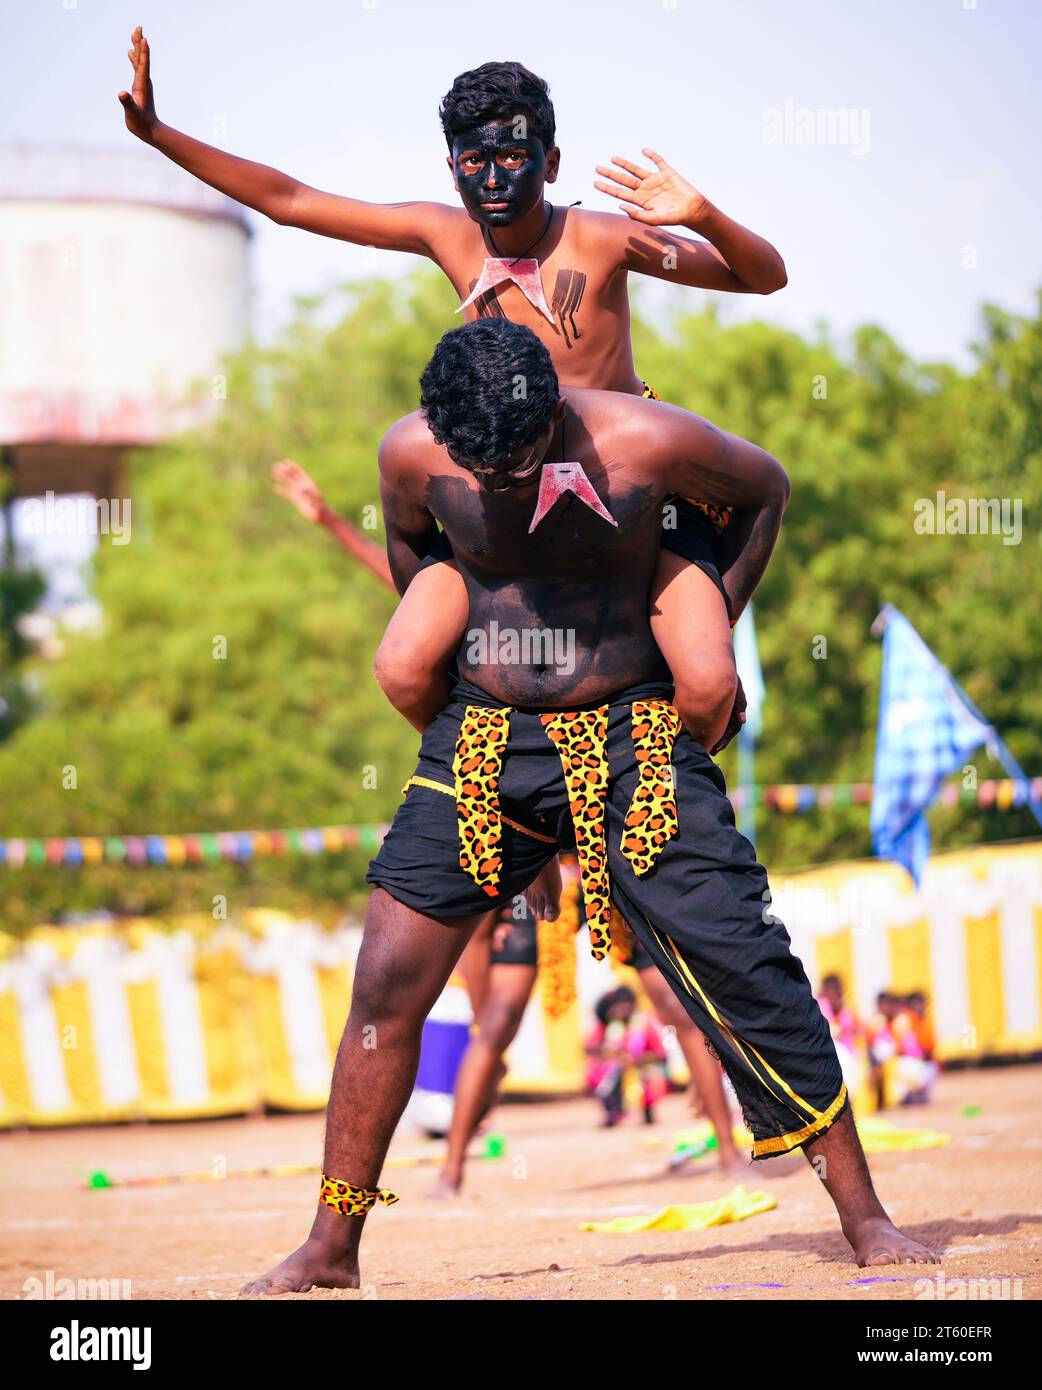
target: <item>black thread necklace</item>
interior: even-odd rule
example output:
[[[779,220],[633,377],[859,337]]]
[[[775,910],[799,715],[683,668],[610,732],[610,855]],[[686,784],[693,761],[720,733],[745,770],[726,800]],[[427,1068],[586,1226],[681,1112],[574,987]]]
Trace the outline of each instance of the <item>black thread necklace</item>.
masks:
[[[549,207],[549,213],[546,224],[541,234],[528,248],[518,256],[506,263],[511,267],[530,253],[546,235],[550,228],[555,210],[552,203]],[[499,258],[503,259],[495,246],[495,242],[490,229],[486,229],[489,242]],[[568,208],[581,206],[582,200],[575,200]]]
[[[545,225],[539,236],[521,253],[506,263],[512,266],[525,257],[544,239],[551,226],[554,212],[553,204],[546,205],[544,199],[544,205],[549,207],[549,211]],[[488,238],[493,250],[500,259],[504,259],[496,246],[491,230],[487,229]]]

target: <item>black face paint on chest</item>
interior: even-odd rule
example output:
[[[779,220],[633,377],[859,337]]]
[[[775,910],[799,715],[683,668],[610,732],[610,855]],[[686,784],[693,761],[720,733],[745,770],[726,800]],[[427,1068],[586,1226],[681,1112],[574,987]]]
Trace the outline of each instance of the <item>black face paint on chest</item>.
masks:
[[[463,204],[472,217],[490,228],[510,226],[542,202],[546,170],[546,156],[540,141],[531,137],[519,138],[516,132],[522,128],[520,116],[516,121],[490,122],[460,133],[453,141],[453,163],[457,184]]]

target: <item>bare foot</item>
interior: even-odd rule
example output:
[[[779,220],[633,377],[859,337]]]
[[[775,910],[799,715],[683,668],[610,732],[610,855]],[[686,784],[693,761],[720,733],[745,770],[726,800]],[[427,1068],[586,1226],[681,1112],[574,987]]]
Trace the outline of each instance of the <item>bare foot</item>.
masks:
[[[689,1086],[686,1095],[691,1116],[696,1120],[708,1119],[708,1113],[697,1085],[692,1081]]]
[[[305,1292],[313,1288],[360,1288],[360,1277],[357,1258],[315,1243],[309,1240],[267,1273],[243,1286],[239,1293],[273,1295],[296,1292]]]
[[[938,1262],[937,1256],[926,1247],[900,1232],[887,1218],[876,1218],[864,1222],[849,1239],[854,1251],[856,1263],[861,1267],[869,1267],[896,1264],[929,1264]]]
[[[747,1180],[754,1166],[752,1160],[739,1152],[733,1150],[728,1154],[721,1154],[719,1160],[719,1169],[723,1175],[740,1180]]]
[[[435,1185],[428,1194],[430,1200],[452,1200],[461,1196],[462,1175],[454,1176],[443,1172]]]
[[[539,873],[523,894],[528,907],[537,920],[546,921],[555,921],[560,914],[560,903],[562,887],[562,880],[559,857],[555,856]]]

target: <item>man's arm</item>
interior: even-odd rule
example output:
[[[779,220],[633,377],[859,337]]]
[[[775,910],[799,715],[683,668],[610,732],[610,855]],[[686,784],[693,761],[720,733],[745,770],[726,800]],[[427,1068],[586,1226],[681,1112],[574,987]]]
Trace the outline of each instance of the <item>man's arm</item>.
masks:
[[[273,465],[272,476],[275,492],[289,500],[306,520],[324,527],[353,558],[357,560],[388,587],[394,589],[387,557],[383,548],[363,534],[329,505],[314,480],[294,461],[283,459]]]
[[[410,464],[411,451],[408,444],[413,425],[413,417],[406,417],[390,429],[382,441],[379,450],[380,492],[386,532],[387,554],[392,579],[400,596],[404,594],[437,535],[437,526],[434,516],[414,495]]]
[[[595,187],[620,201],[630,220],[650,228],[683,226],[705,238],[703,243],[653,230],[636,233],[624,226],[614,232],[620,242],[620,261],[627,269],[683,285],[732,292],[768,294],[786,286],[787,277],[782,257],[770,243],[724,214],[656,153],[646,148],[643,153],[656,165],[654,172],[617,156],[612,159],[615,167],[597,166],[597,172],[612,182],[595,181]]]
[[[687,498],[736,506],[737,513],[725,535],[721,565],[723,582],[730,603],[732,620],[737,621],[762,577],[775,546],[791,490],[787,472],[773,456],[755,444],[719,428],[703,418],[662,402],[641,402],[641,416],[655,416],[637,426],[646,453],[669,490]]]
[[[316,233],[374,247],[431,255],[431,233],[458,214],[442,204],[420,202],[379,205],[316,190],[275,169],[228,154],[160,122],[155,112],[148,43],[139,26],[134,32],[129,57],[135,74],[131,90],[119,93],[129,131],[205,183],[280,224],[298,227]]]
[[[776,545],[786,504],[779,500],[766,502],[759,509],[742,509],[737,511],[722,537],[720,563],[722,583],[727,594],[732,622],[736,622],[748,604],[765,572]]]
[[[770,453],[740,436],[722,429],[697,414],[661,401],[633,400],[627,396],[627,424],[642,445],[636,456],[646,458],[667,489],[685,497],[723,505],[759,508],[769,501],[787,503],[790,487],[786,470]]]

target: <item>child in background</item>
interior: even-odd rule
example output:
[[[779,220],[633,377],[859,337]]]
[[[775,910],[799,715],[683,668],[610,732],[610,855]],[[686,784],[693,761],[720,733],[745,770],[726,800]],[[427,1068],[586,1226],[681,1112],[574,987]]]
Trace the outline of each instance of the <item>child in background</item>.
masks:
[[[818,1002],[829,1025],[846,1083],[851,1096],[856,1096],[861,1089],[863,1064],[860,1060],[863,1056],[863,1028],[853,1009],[846,1003],[844,985],[840,975],[830,974],[823,978]]]
[[[845,1001],[845,990],[841,977],[835,974],[830,974],[823,979],[818,1002],[829,1024],[834,1039],[838,1045],[842,1045],[853,1053],[861,1034],[862,1027],[854,1011]]]
[[[924,1058],[933,1062],[936,1044],[933,1024],[928,1015],[928,1003],[926,995],[919,990],[908,994],[906,1002],[911,1014],[911,1024],[919,1043]]]
[[[877,1109],[883,1110],[895,1102],[892,1085],[893,1063],[897,1050],[893,1024],[900,1007],[900,1001],[889,991],[882,991],[877,995],[876,1010],[867,1027],[871,1080],[875,1096]]]
[[[622,1118],[628,1103],[639,1095],[645,1125],[654,1123],[654,1106],[668,1091],[665,1068],[666,1052],[660,1026],[654,1018],[637,1010],[635,993],[623,985],[601,998],[596,1007],[597,1021],[588,1040],[586,1050],[589,1059],[587,1077],[590,1090],[601,1102],[605,1112],[604,1127],[614,1127]]]
[[[939,1065],[933,1060],[934,1044],[933,1027],[927,1017],[927,999],[920,990],[905,997],[903,1008],[895,1023],[895,1034],[898,1056],[897,1064],[901,1087],[901,1105],[927,1104],[932,1097],[933,1088],[939,1074]]]
[[[929,1102],[939,1069],[924,1045],[924,1037],[932,1054],[932,1036],[925,1018],[926,1004],[925,996],[918,992],[905,998],[889,990],[880,993],[877,1000],[877,1013],[869,1026],[869,1045],[874,1081],[881,1109],[897,1105],[921,1104]]]

